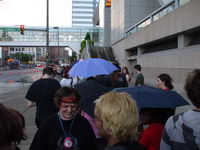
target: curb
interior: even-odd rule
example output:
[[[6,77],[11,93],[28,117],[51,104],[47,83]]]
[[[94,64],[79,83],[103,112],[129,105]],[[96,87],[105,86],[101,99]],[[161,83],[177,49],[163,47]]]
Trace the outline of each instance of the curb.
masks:
[[[31,73],[42,72],[42,70],[32,70],[30,71],[16,72],[0,72],[0,76],[5,75],[10,75],[23,74],[27,74]]]

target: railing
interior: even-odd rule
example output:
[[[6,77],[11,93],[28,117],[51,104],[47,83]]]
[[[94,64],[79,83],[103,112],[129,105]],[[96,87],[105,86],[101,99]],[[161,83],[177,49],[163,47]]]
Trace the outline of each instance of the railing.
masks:
[[[138,31],[139,31],[144,28],[148,25],[164,16],[169,13],[174,11],[174,10],[187,3],[192,0],[172,0],[172,1],[161,7],[146,17],[136,24],[131,27],[127,30],[125,31],[125,35],[126,37]]]

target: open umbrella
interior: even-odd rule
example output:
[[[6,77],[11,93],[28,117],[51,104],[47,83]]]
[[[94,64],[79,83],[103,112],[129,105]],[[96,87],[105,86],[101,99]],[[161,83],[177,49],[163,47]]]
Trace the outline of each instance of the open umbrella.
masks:
[[[94,101],[98,98],[105,93],[110,91],[110,89],[99,83],[94,79],[89,79],[75,85],[75,87],[79,92],[81,96],[80,104],[79,107],[85,112],[92,117],[94,116],[93,111],[94,113],[94,108],[95,106]]]
[[[97,75],[103,75],[112,73],[114,70],[118,70],[118,68],[116,67],[111,63],[103,59],[99,58],[91,58],[84,60],[80,61],[77,63],[70,69],[69,74],[71,77],[75,76],[84,77],[88,78],[89,77]]]
[[[152,87],[146,86],[138,86],[134,87],[122,88],[117,88],[112,91],[121,92],[125,92],[130,94],[136,101],[139,108],[170,108],[174,109],[179,106],[188,105],[190,104],[180,95],[176,92],[174,91],[164,90]]]

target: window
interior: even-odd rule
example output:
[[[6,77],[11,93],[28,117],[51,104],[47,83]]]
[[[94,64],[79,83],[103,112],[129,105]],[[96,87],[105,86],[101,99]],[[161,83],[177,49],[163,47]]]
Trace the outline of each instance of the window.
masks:
[[[78,8],[74,8],[73,11],[76,12],[74,11],[85,12],[93,12],[93,9],[88,9]]]
[[[75,13],[74,12],[73,17],[79,16],[77,17],[81,16],[88,17],[92,17],[94,15],[92,14],[85,14],[79,13]]]
[[[86,4],[80,3],[82,4],[78,3],[73,3],[73,7],[77,6],[86,7],[93,7],[93,4],[91,2],[90,4],[84,3]]]
[[[73,21],[83,22],[81,21],[86,22],[92,22],[92,19],[84,18],[73,18]]]

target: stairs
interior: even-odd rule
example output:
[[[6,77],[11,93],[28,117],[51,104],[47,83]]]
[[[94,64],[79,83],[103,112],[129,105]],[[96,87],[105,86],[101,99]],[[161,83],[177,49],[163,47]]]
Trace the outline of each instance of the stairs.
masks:
[[[90,48],[90,53],[92,58],[100,58],[113,62],[115,61],[115,59],[112,48],[110,47],[94,47]]]

